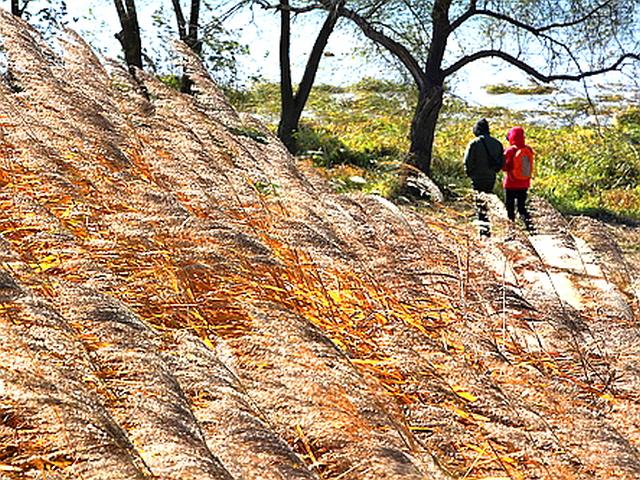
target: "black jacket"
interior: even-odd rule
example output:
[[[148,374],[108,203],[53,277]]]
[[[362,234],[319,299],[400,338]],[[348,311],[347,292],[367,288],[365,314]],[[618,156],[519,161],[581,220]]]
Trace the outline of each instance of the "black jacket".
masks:
[[[479,181],[487,181],[494,182],[498,168],[496,166],[496,160],[500,163],[499,168],[504,164],[504,154],[502,144],[496,139],[488,135],[481,135],[469,143],[465,156],[465,169],[466,173],[474,182]]]

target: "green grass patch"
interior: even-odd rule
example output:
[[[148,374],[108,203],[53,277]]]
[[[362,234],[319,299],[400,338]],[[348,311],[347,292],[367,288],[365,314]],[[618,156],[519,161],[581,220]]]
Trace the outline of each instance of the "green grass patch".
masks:
[[[499,84],[489,85],[484,88],[486,92],[493,95],[511,94],[520,95],[545,95],[550,94],[556,91],[555,87],[548,85],[540,85],[538,84],[526,86]]]
[[[524,112],[517,112],[502,108],[474,108],[453,97],[448,97],[441,112],[434,147],[432,176],[449,198],[461,197],[469,193],[470,183],[464,172],[463,159],[468,142],[473,139],[472,127],[479,118],[488,118],[494,136],[506,144],[504,137],[510,127],[520,124],[526,129],[528,143],[536,150],[536,170],[532,188],[535,193],[548,199],[563,212],[622,216],[640,219],[640,108],[623,104],[606,107],[615,112],[615,120],[600,128],[534,121]],[[409,147],[409,129],[417,97],[415,90],[410,86],[366,78],[352,87],[321,86],[312,91],[297,138],[303,157],[310,159],[329,179],[338,191],[358,190],[393,197],[398,190],[398,175]],[[234,101],[239,108],[259,115],[277,123],[279,111],[279,88],[277,84],[255,84],[250,91],[237,94]],[[577,98],[563,105],[566,111],[558,114],[558,118],[585,110],[589,105],[586,99]]]
[[[228,127],[229,132],[237,136],[243,136],[251,139],[259,143],[263,144],[267,144],[266,135],[262,132],[254,128],[248,127]]]
[[[158,77],[160,81],[169,87],[177,91],[181,91],[181,85],[182,81],[180,76],[172,74],[169,74]]]

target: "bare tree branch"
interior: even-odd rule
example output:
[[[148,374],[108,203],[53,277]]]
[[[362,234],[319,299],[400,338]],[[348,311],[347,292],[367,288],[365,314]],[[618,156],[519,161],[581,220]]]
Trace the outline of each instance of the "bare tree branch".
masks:
[[[420,90],[424,90],[428,84],[428,80],[425,74],[416,60],[404,46],[387,36],[383,33],[373,28],[367,20],[353,11],[342,6],[339,10],[340,15],[353,21],[367,37],[386,48],[396,56],[399,60],[409,71],[412,77]]]
[[[266,10],[285,10],[289,12],[297,14],[306,13],[317,10],[326,8],[323,5],[319,4],[311,4],[307,6],[303,7],[296,7],[292,6],[287,2],[282,2],[275,4],[260,0],[251,0],[246,3],[255,3],[259,5]]]
[[[611,4],[613,0],[606,0],[581,17],[567,22],[558,22],[540,27],[535,27],[505,14],[486,9],[477,9],[475,1],[471,2],[470,7],[459,17],[451,23],[450,31],[454,31],[473,16],[486,16],[504,21],[520,28],[522,28],[536,35],[554,29],[563,28],[567,28],[578,25],[586,21],[602,9]]]
[[[375,14],[383,7],[388,3],[386,0],[378,0],[377,2],[372,5],[371,6],[368,10],[368,11],[362,13],[365,17],[366,18],[370,18]]]
[[[425,39],[427,39],[430,37],[430,33],[426,27],[426,24],[415,9],[408,0],[402,0],[407,9],[409,10],[423,34]]]
[[[600,10],[611,4],[613,0],[607,0],[593,9],[582,17],[569,22],[563,23],[553,23],[548,25],[544,27],[540,27],[539,30],[541,32],[553,29],[560,28],[566,28],[577,25],[587,20]]]
[[[545,75],[527,63],[505,52],[498,50],[483,50],[467,56],[459,60],[448,68],[444,70],[444,76],[448,76],[456,72],[465,66],[479,59],[492,57],[499,58],[516,67],[540,81],[546,83],[558,80],[562,80],[575,81],[616,70],[622,65],[624,61],[629,59],[633,60],[640,61],[640,55],[633,53],[627,53],[621,56],[613,63],[609,66],[594,70],[582,71],[577,74],[557,74]]]

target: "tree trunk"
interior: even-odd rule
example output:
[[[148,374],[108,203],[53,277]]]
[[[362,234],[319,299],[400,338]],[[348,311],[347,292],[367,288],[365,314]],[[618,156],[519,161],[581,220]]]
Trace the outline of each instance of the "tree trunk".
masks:
[[[122,46],[125,56],[126,62],[130,69],[134,67],[142,69],[142,51],[139,24],[134,0],[126,0],[124,5],[121,0],[114,0],[118,14],[122,30],[116,36]]]
[[[22,13],[20,8],[19,5],[19,0],[11,0],[11,13],[16,16],[20,17]]]
[[[298,143],[296,137],[298,129],[299,117],[296,113],[294,108],[288,108],[282,111],[280,121],[278,127],[278,136],[291,154],[296,155],[298,152]]]
[[[295,137],[297,127],[295,98],[293,92],[290,63],[290,13],[288,0],[281,0],[281,8],[280,12],[281,16],[280,51],[280,78],[281,110],[280,121],[278,127],[278,136],[292,154],[297,154],[297,143]]]
[[[288,0],[283,0],[281,4],[283,8],[282,13],[281,48],[281,84],[282,104],[281,117],[278,129],[278,135],[290,152],[295,155],[299,151],[295,135],[298,131],[300,119],[314,83],[321,58],[339,16],[339,10],[343,4],[342,0],[330,10],[317,37],[307,62],[303,76],[295,96],[292,90],[290,66],[290,12],[284,9],[289,6]]]
[[[191,3],[188,34],[185,39],[185,43],[198,55],[201,55],[202,51],[202,43],[199,37],[200,15],[200,10],[201,0],[192,0]]]
[[[191,4],[188,30],[185,35],[181,38],[194,53],[200,57],[202,53],[202,42],[199,37],[200,11],[200,0],[192,0]],[[181,84],[181,93],[192,94],[193,82],[186,73],[182,75]]]
[[[200,56],[202,52],[202,42],[198,37],[199,23],[201,0],[191,0],[190,15],[188,25],[186,20],[179,0],[172,0],[180,40],[184,42],[196,55]],[[193,81],[184,72],[181,79],[180,92],[188,94],[192,94]]]
[[[419,98],[418,103],[411,126],[411,139],[410,154],[408,162],[409,165],[418,169],[430,177],[431,171],[431,164],[436,125],[443,101],[443,89],[441,85],[432,85],[419,93]]]

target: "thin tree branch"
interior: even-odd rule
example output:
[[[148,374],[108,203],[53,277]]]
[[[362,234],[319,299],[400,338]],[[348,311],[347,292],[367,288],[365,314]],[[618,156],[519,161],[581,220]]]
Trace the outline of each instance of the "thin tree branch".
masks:
[[[420,30],[424,33],[424,39],[430,38],[430,33],[426,27],[426,22],[422,21],[425,19],[421,19],[417,11],[413,7],[408,0],[402,0],[402,1],[408,9],[415,20],[417,25],[418,25]]]
[[[486,9],[477,9],[475,1],[471,2],[470,7],[459,17],[451,23],[450,31],[454,31],[473,16],[486,16],[504,21],[518,27],[537,35],[550,30],[560,28],[567,28],[581,24],[590,18],[602,9],[611,4],[613,0],[607,0],[596,7],[581,17],[567,22],[559,22],[550,24],[540,27],[535,27],[510,16],[502,13]]]
[[[363,14],[365,18],[370,18],[389,2],[386,1],[388,0],[379,0],[375,3],[364,13]]]
[[[541,32],[557,28],[566,28],[577,25],[586,21],[587,20],[600,10],[604,8],[613,2],[613,0],[607,0],[593,9],[582,17],[569,22],[561,23],[553,23],[543,27],[540,27],[539,30]]]
[[[287,2],[282,2],[275,4],[269,3],[265,1],[259,0],[252,0],[259,5],[265,10],[282,10],[284,9],[292,13],[298,14],[305,13],[321,9],[325,9],[324,5],[318,4],[313,4],[303,7],[296,7],[292,6]]]
[[[408,70],[412,76],[418,87],[422,91],[426,89],[428,82],[426,75],[421,69],[419,64],[409,51],[404,46],[387,36],[383,33],[373,28],[367,20],[352,10],[340,6],[339,11],[340,16],[350,19],[361,29],[365,36],[388,49]]]
[[[633,53],[627,53],[621,56],[613,63],[609,66],[594,70],[582,71],[577,74],[557,74],[545,75],[527,63],[505,52],[498,50],[483,50],[467,56],[459,60],[448,68],[444,70],[444,76],[448,76],[456,72],[465,66],[480,59],[493,57],[498,58],[518,68],[541,82],[548,83],[552,81],[561,80],[575,81],[616,70],[622,65],[624,61],[629,59],[633,60],[640,61],[640,55]]]
[[[459,17],[450,24],[450,32],[453,32],[461,26],[465,22],[470,18],[475,15],[476,15],[478,11],[476,5],[477,1],[472,1],[468,9]]]
[[[238,2],[222,13],[219,17],[222,22],[226,21],[232,17],[238,12],[241,11],[247,4],[251,7],[257,2],[253,0],[244,0],[239,2]]]
[[[31,0],[24,0],[22,8],[20,9],[19,16],[22,17],[25,13],[29,4],[31,3]]]

